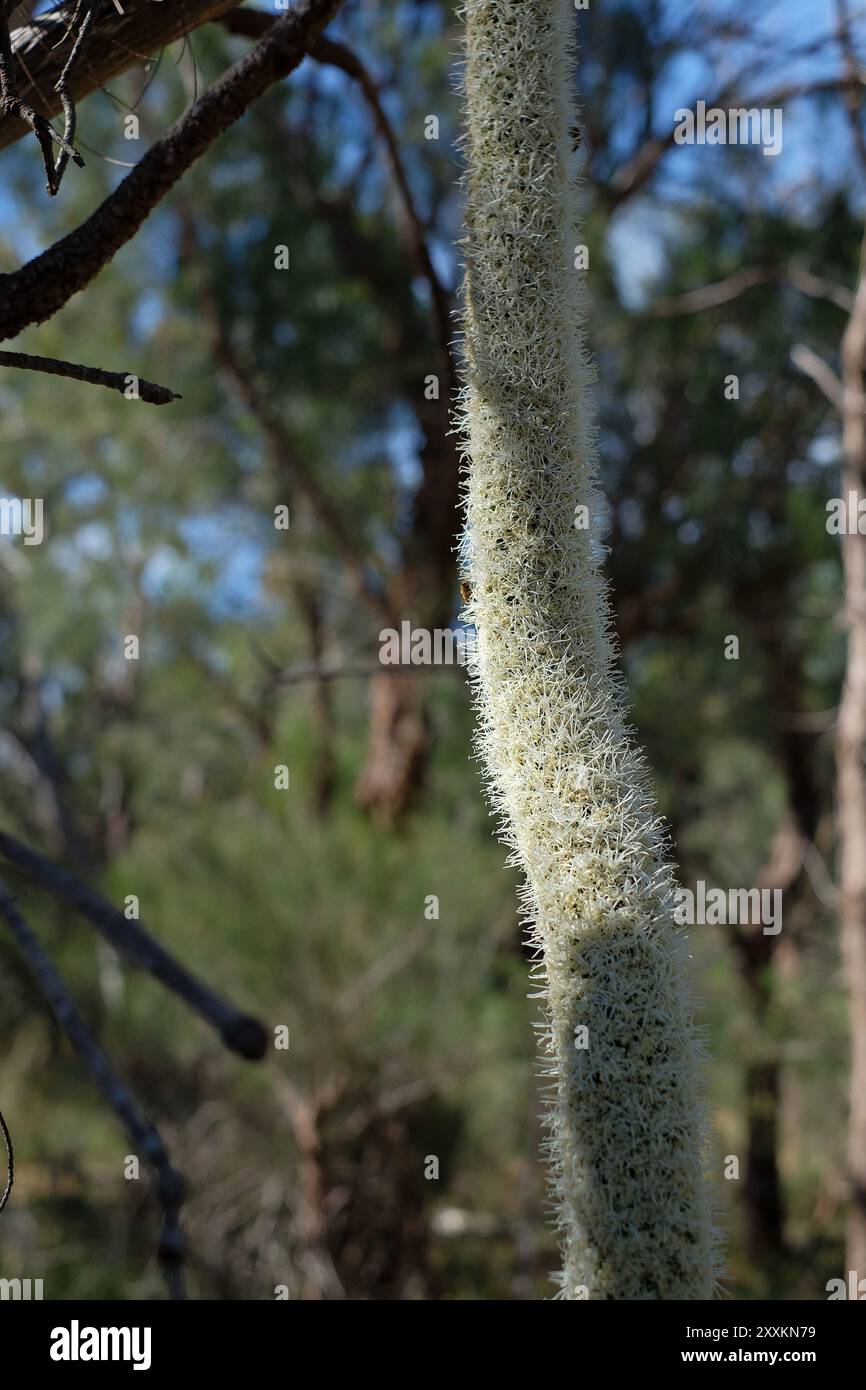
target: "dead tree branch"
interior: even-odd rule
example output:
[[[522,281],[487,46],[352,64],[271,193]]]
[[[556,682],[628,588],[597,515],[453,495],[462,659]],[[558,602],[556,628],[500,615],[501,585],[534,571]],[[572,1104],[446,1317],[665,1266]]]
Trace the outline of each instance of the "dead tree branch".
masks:
[[[95,16],[88,42],[71,69],[61,81],[76,38],[71,23],[78,0],[68,0],[11,32],[11,53],[16,72],[19,99],[44,118],[50,118],[64,111],[64,95],[75,104],[124,71],[146,60],[153,54],[231,8],[238,0],[165,0],[165,4],[147,0],[123,0],[123,15],[110,0],[104,0]],[[11,113],[0,116],[0,150],[17,141],[28,132],[20,116]]]
[[[16,0],[0,0],[0,116],[18,120],[23,126],[29,126],[35,133],[41,149],[46,176],[48,193],[53,196],[57,193],[62,175],[70,156],[78,166],[83,166],[83,160],[68,142],[67,137],[58,135],[44,116],[35,111],[20,95],[18,89],[17,72],[7,20]],[[56,166],[53,146],[56,142],[61,147],[61,155]]]
[[[252,51],[230,68],[146,154],[106,200],[84,223],[17,271],[0,277],[0,341],[15,336],[28,326],[51,318],[74,294],[86,287],[134,235],[149,215],[183,175],[234,122],[270,87],[284,78],[300,64],[314,40],[339,9],[344,0],[299,0],[299,4],[277,21]]]
[[[181,398],[180,394],[166,387],[135,376],[131,373],[119,373],[43,356],[16,352],[0,351],[0,367],[19,368],[76,380],[104,387],[128,396],[132,388],[137,393],[133,398],[155,405],[164,405]]]
[[[183,1178],[172,1166],[161,1136],[152,1122],[143,1115],[131,1093],[114,1071],[106,1056],[94,1041],[65,984],[4,886],[0,880],[0,911],[41,993],[46,1000],[59,1026],[80,1056],[85,1066],[136,1145],[153,1169],[157,1178],[156,1190],[163,1214],[163,1224],[158,1251],[172,1298],[184,1299],[183,1273],[184,1241],[179,1222],[179,1215],[185,1189]]]
[[[55,192],[59,186],[71,155],[74,154],[73,144],[77,126],[77,109],[71,90],[74,73],[91,30],[97,9],[97,0],[91,0],[83,14],[81,10],[85,0],[79,0],[70,27],[74,30],[78,26],[73,38],[72,46],[55,88],[61,102],[64,115],[64,128],[63,137],[65,144],[58,158],[54,173]]]
[[[0,855],[71,906],[91,922],[116,950],[134,960],[180,998],[217,1030],[225,1046],[249,1060],[261,1060],[267,1045],[266,1031],[257,1020],[243,1015],[194,977],[155,940],[140,922],[127,919],[122,912],[67,871],[4,832],[0,832]]]

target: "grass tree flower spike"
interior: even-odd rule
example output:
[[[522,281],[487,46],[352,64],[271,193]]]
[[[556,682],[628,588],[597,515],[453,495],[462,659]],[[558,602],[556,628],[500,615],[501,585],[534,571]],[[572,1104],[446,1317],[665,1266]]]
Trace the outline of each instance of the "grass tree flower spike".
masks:
[[[480,749],[508,841],[525,876],[524,898],[546,999],[549,1151],[563,1252],[560,1296],[570,1299],[698,1299],[712,1296],[716,1273],[715,1244],[704,1177],[705,1141],[701,1089],[702,1048],[693,1023],[686,943],[673,915],[674,880],[643,757],[627,724],[626,695],[616,664],[609,609],[593,528],[599,516],[592,403],[593,370],[583,343],[583,267],[575,168],[573,0],[466,0],[467,218],[465,309],[466,380],[461,411],[468,467],[464,561],[471,595],[465,615],[479,634],[475,663]]]

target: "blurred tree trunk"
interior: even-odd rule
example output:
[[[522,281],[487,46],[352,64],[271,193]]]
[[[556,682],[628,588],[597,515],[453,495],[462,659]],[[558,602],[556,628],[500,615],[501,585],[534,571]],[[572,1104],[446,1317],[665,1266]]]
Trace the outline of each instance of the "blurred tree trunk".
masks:
[[[746,1245],[751,1259],[758,1265],[768,1258],[777,1258],[784,1253],[784,1215],[780,1177],[777,1160],[780,1087],[780,1070],[777,1057],[747,1063],[745,1082],[748,1140],[744,1202],[746,1217]]]
[[[782,942],[790,942],[792,911],[808,887],[803,865],[803,845],[814,840],[818,819],[819,797],[814,772],[811,735],[800,730],[795,716],[803,711],[803,651],[785,640],[785,619],[793,604],[794,572],[782,571],[773,586],[765,586],[757,631],[768,664],[777,737],[777,753],[787,785],[790,809],[775,835],[768,862],[755,883],[759,889],[779,889],[784,895],[784,933],[764,936],[760,922],[739,930],[735,940],[740,954],[741,972],[752,1006],[754,1024],[761,1040],[758,1054],[747,1061],[744,1078],[747,1142],[746,1175],[742,1192],[747,1250],[757,1266],[781,1260],[786,1255],[784,1190],[779,1169],[782,1069],[773,1035],[775,985]],[[782,517],[786,489],[784,457],[780,455],[775,484],[764,502],[771,516]],[[754,603],[754,595],[743,596],[744,614]]]
[[[325,665],[325,619],[313,562],[315,551],[315,514],[308,498],[301,494],[295,506],[295,533],[303,545],[302,553],[292,561],[291,586],[298,611],[307,634],[311,664],[316,672],[323,673]],[[314,679],[312,689],[312,719],[315,744],[315,760],[312,772],[314,808],[318,817],[323,818],[330,805],[336,783],[336,764],[334,750],[336,734],[331,686],[325,674],[318,674]]]
[[[425,678],[409,667],[397,673],[386,671],[371,678],[369,687],[370,713],[365,761],[357,783],[356,794],[359,804],[384,824],[390,824],[400,818],[422,785],[429,751],[429,736],[422,683]]]
[[[326,676],[320,675],[315,678],[312,691],[314,732],[316,741],[316,752],[313,779],[314,805],[318,818],[324,817],[331,803],[336,782],[334,747],[336,733],[331,688]],[[296,601],[308,633],[312,666],[320,672],[324,665],[324,630],[322,610],[315,590],[302,581],[298,581],[295,586]]]
[[[445,390],[443,399],[423,402],[416,415],[425,436],[420,455],[422,478],[413,502],[411,530],[402,548],[402,571],[392,585],[400,615],[431,630],[448,628],[455,617],[456,577],[455,549],[459,527],[459,460],[450,429],[449,413],[450,391]],[[373,677],[370,684],[370,718],[366,756],[356,789],[358,802],[382,823],[392,823],[403,815],[423,785],[431,744],[431,734],[426,709],[426,675],[408,666],[399,676],[387,673]]]
[[[753,1022],[759,1038],[755,1054],[747,1060],[744,1075],[744,1106],[747,1131],[746,1170],[742,1194],[746,1245],[751,1259],[759,1266],[781,1258],[785,1253],[783,1196],[778,1164],[781,1070],[773,1033],[773,962],[779,935],[765,935],[760,919],[734,929],[734,939],[740,960],[740,971],[751,1005]],[[774,839],[769,862],[755,881],[757,890],[795,890],[801,879],[802,858],[800,830],[795,817],[786,817]]]
[[[304,1300],[338,1300],[346,1296],[328,1248],[325,1206],[326,1189],[322,1120],[335,1102],[339,1089],[336,1082],[311,1096],[303,1095],[286,1077],[277,1077],[276,1092],[282,1108],[290,1123],[297,1148],[297,1202],[294,1221],[298,1252],[299,1283],[290,1296]]]
[[[841,943],[848,992],[851,1060],[849,1090],[848,1174],[852,1187],[847,1226],[847,1269],[856,1271],[858,1279],[866,1276],[866,766],[866,538],[858,529],[859,508],[851,515],[852,496],[860,505],[866,494],[866,438],[864,362],[866,358],[866,266],[861,252],[861,265],[854,305],[841,346],[843,443],[842,495],[849,509],[848,525],[841,539],[845,590],[844,605],[847,630],[847,664],[837,723],[836,755],[839,852],[838,878]]]

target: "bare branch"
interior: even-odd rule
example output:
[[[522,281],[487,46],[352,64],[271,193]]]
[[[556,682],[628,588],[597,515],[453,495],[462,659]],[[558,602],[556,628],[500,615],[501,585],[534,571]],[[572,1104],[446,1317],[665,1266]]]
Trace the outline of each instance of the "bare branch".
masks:
[[[58,158],[54,173],[55,191],[59,186],[68,163],[77,127],[77,110],[71,91],[71,85],[74,73],[93,23],[96,12],[96,0],[91,0],[81,20],[69,54],[56,84],[55,89],[61,101],[65,120],[63,136],[66,145]],[[71,27],[78,23],[79,14],[84,0],[78,0]]]
[[[163,1225],[159,1246],[159,1258],[164,1267],[172,1298],[184,1298],[182,1266],[184,1254],[184,1242],[179,1223],[179,1213],[185,1190],[183,1178],[172,1166],[160,1135],[153,1123],[142,1114],[130,1091],[115,1073],[107,1058],[94,1041],[65,984],[0,880],[0,910],[24,959],[59,1026],[80,1056],[86,1068],[138,1148],[154,1170],[157,1178],[157,1195],[163,1211]]]
[[[268,34],[246,56],[226,72],[161,139],[157,141],[102,205],[80,226],[17,271],[0,277],[0,341],[15,336],[31,324],[45,321],[91,281],[129,240],[185,172],[270,86],[283,79],[301,63],[311,43],[339,9],[344,0],[301,0],[292,10],[275,21]]]
[[[790,351],[790,358],[793,365],[815,382],[829,401],[841,414],[843,410],[844,394],[842,383],[831,367],[807,345],[801,343],[793,345]]]
[[[787,284],[812,297],[828,300],[851,315],[854,311],[855,295],[845,287],[795,267],[754,266],[742,268],[721,281],[657,302],[650,310],[653,317],[664,317],[704,311],[731,302],[756,285],[774,283]],[[816,384],[841,416],[845,414],[846,394],[842,382],[830,366],[807,345],[798,342],[790,349],[790,359],[793,365]],[[866,403],[861,395],[853,407],[863,409]]]
[[[415,206],[396,135],[382,104],[377,85],[359,59],[344,45],[322,36],[310,50],[311,56],[318,62],[335,66],[357,81],[373,115],[374,122],[386,148],[393,179],[401,202],[408,243],[417,268],[430,287],[440,351],[446,372],[449,396],[456,379],[452,342],[453,338],[452,307],[451,297],[441,282],[433,264],[422,223]]]
[[[850,314],[854,305],[854,294],[846,287],[817,276],[795,267],[789,267],[783,271],[783,280],[810,297],[823,299],[834,304],[845,312]]]
[[[758,109],[780,107],[795,99],[837,91],[848,93],[861,91],[866,84],[861,73],[794,84],[758,96],[750,100],[736,95],[738,84],[733,82],[712,102],[706,102],[707,107],[726,107],[730,104],[739,107]],[[675,145],[675,125],[663,136],[652,136],[617,171],[605,190],[609,206],[612,211],[645,185],[670,149]],[[695,103],[689,108],[683,107],[695,111]]]
[[[13,0],[4,0],[0,7],[0,117],[16,118],[32,129],[36,135],[41,149],[46,176],[48,194],[53,196],[58,190],[63,171],[70,156],[78,166],[83,166],[83,160],[72,147],[65,136],[59,136],[44,117],[38,113],[18,94],[17,69],[13,54],[8,24],[9,15],[13,5]],[[55,166],[53,143],[61,147],[61,163]]]
[[[670,317],[700,312],[731,302],[753,287],[768,283],[773,279],[773,268],[765,266],[743,267],[720,281],[705,285],[679,295],[660,300],[651,306],[650,312],[653,317]]]
[[[104,387],[128,396],[130,385],[134,385],[137,394],[134,398],[153,405],[164,405],[181,398],[180,394],[165,387],[129,373],[110,372],[106,370],[37,355],[0,350],[0,367],[19,368],[76,380]]]
[[[78,0],[67,0],[54,9],[13,30],[11,44],[20,99],[46,119],[63,111],[63,90],[71,101],[78,102],[124,71],[143,62],[154,53],[231,8],[238,0],[139,0],[123,0],[123,15],[111,4],[104,5],[93,25],[87,46],[60,89],[58,85],[74,44],[71,22]],[[22,121],[11,114],[0,117],[0,149],[16,142],[28,132]]]
[[[217,1030],[228,1048],[249,1060],[258,1060],[263,1057],[267,1043],[266,1032],[257,1020],[243,1015],[194,977],[155,940],[140,922],[127,919],[122,912],[67,871],[0,830],[0,855],[68,903],[93,924],[115,949],[133,959],[185,1002]]]
[[[861,166],[861,171],[866,173],[866,142],[860,117],[862,108],[862,83],[859,88],[856,82],[858,75],[858,65],[851,27],[851,19],[846,0],[836,0],[837,28],[836,36],[841,48],[845,74],[852,84],[845,89],[845,109],[854,144]]]
[[[720,281],[656,302],[649,310],[653,317],[667,317],[704,311],[733,301],[754,287],[767,284],[786,284],[813,298],[827,300],[849,314],[854,302],[853,293],[845,286],[832,282],[796,267],[787,266],[758,265],[739,269]]]

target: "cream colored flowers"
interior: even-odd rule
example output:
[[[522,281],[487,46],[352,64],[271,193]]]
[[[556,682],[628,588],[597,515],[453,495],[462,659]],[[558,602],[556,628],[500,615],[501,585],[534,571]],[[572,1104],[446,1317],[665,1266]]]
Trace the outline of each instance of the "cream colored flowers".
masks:
[[[465,320],[467,371],[462,420],[469,464],[466,504],[465,562],[472,593],[464,617],[478,628],[476,675],[480,749],[513,858],[525,872],[524,907],[538,953],[536,975],[546,992],[549,1149],[563,1248],[561,1296],[571,1299],[696,1299],[710,1296],[714,1283],[714,1246],[704,1182],[699,1047],[692,1022],[683,934],[673,923],[673,880],[643,761],[626,721],[624,690],[616,670],[608,601],[591,530],[579,522],[599,515],[591,389],[593,374],[582,334],[584,270],[574,269],[580,233],[574,174],[574,10],[571,0],[467,0],[466,17],[467,193]]]

